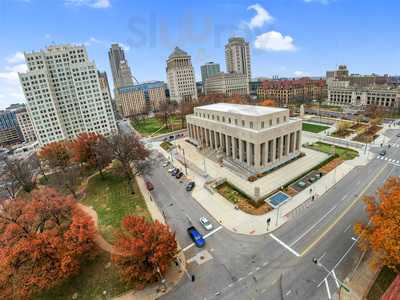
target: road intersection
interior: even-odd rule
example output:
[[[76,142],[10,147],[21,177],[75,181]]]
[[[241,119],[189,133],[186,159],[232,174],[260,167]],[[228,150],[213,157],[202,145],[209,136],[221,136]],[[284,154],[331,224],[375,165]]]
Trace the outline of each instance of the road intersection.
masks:
[[[252,236],[232,233],[221,226],[184,188],[184,180],[176,180],[161,165],[165,158],[154,152],[154,168],[148,178],[155,186],[152,197],[162,211],[168,223],[175,232],[187,259],[188,271],[190,275],[195,275],[195,281],[184,280],[162,299],[197,299],[201,300],[218,299],[331,299],[341,286],[341,284],[358,263],[361,253],[357,246],[358,240],[352,229],[357,221],[367,221],[362,200],[363,195],[373,195],[389,176],[400,176],[400,169],[395,160],[400,160],[400,147],[391,146],[386,155],[387,159],[382,159],[378,154],[380,147],[370,149],[375,153],[374,158],[365,166],[356,167],[316,201],[298,213],[287,223],[272,233],[260,236]],[[206,236],[207,246],[201,250],[195,247],[186,232],[187,226],[192,223]],[[198,221],[202,216],[206,216],[216,229],[208,234],[200,225]],[[400,138],[389,132],[389,142],[396,145],[400,143]],[[313,263],[313,258],[317,258],[323,267]]]

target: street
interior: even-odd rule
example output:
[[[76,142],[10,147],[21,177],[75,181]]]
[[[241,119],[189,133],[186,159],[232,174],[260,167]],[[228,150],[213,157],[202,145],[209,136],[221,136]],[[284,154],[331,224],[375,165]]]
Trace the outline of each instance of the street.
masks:
[[[151,175],[147,178],[155,185],[155,190],[151,192],[153,198],[163,212],[169,225],[176,233],[177,238],[186,256],[189,275],[195,275],[195,281],[191,282],[187,277],[173,291],[161,298],[163,299],[330,299],[337,291],[346,277],[356,266],[361,254],[357,244],[358,240],[353,231],[353,225],[359,221],[367,221],[362,200],[362,195],[372,195],[384,182],[389,176],[400,176],[400,170],[395,161],[400,159],[400,139],[389,131],[391,147],[386,154],[387,160],[381,159],[378,154],[380,148],[373,148],[377,155],[365,166],[355,168],[345,177],[319,199],[293,216],[290,221],[271,234],[260,236],[239,235],[226,230],[193,199],[190,193],[185,190],[183,180],[177,180],[167,172],[168,167],[162,168],[163,158],[153,152],[156,157]],[[192,223],[206,238],[206,246],[202,249],[196,248],[187,234],[186,229]],[[205,215],[214,226],[214,230],[209,233],[200,225],[199,218]],[[322,266],[317,266],[312,259],[317,257]]]

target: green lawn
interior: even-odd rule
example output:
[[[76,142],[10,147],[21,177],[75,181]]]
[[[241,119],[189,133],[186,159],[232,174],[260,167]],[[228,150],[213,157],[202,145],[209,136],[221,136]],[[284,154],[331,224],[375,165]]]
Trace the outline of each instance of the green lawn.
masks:
[[[352,149],[336,146],[335,147],[335,151],[338,156],[343,160],[351,160],[357,157],[358,156],[358,152]],[[332,150],[333,145],[321,142],[317,142],[309,146],[309,148],[329,154],[333,154],[333,148]]]
[[[312,124],[303,122],[302,126],[302,130],[314,133],[318,133],[325,130],[329,128],[328,126]]]
[[[395,278],[397,274],[387,267],[383,267],[374,283],[369,292],[367,296],[367,300],[379,300],[386,290],[390,285]]]
[[[144,136],[149,136],[155,132],[157,131],[156,135],[164,134],[170,132],[182,129],[181,125],[181,121],[179,118],[175,117],[170,117],[170,121],[172,125],[170,129],[165,127],[161,129],[159,128],[163,127],[162,121],[161,123],[159,119],[158,119],[154,117],[153,118],[149,118],[135,122],[132,122],[132,126],[140,133]]]
[[[131,194],[126,180],[119,176],[113,175],[111,171],[105,172],[105,179],[102,179],[100,175],[97,175],[90,180],[87,187],[87,194],[81,201],[81,203],[94,208],[98,214],[98,219],[100,232],[107,241],[112,242],[113,240],[113,230],[120,228],[120,223],[124,216],[132,214],[135,215],[143,216],[151,220],[151,218],[143,198],[135,181],[134,186],[135,193]]]
[[[75,293],[78,293],[78,299],[85,300],[97,300],[110,299],[110,297],[117,296],[132,289],[134,287],[124,283],[119,279],[119,275],[115,267],[112,263],[110,265],[110,256],[108,253],[101,251],[94,260],[87,262],[83,265],[82,265],[80,273],[66,281],[61,285],[39,294],[32,298],[35,300],[70,300]],[[106,296],[103,295],[103,291],[106,291]]]

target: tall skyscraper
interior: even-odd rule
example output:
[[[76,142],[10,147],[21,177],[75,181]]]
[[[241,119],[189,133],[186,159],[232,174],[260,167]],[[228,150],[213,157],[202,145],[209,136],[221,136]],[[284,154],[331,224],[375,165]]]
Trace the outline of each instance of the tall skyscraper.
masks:
[[[247,76],[249,82],[251,79],[251,65],[250,50],[249,43],[242,38],[238,37],[233,37],[228,40],[228,42],[225,46],[225,52],[226,68],[228,73],[236,73],[248,75]]]
[[[105,135],[109,135],[117,130],[116,123],[112,109],[111,100],[108,94],[103,92],[100,82],[99,75],[94,62],[90,62],[84,46],[68,45],[54,45],[40,51],[24,54],[28,71],[20,74],[20,80],[25,96],[28,113],[31,118],[37,139],[42,146],[52,142],[76,137],[80,132],[95,132]]]
[[[121,87],[129,86],[133,84],[132,74],[127,60],[125,56],[124,50],[117,44],[112,44],[108,52],[114,85],[115,90]]]
[[[167,60],[167,69],[166,67],[168,87],[170,94],[170,99],[179,103],[182,101],[190,101],[197,98],[197,91],[194,71],[191,60],[191,56],[181,49],[176,47],[172,53]]]
[[[209,62],[201,66],[201,71],[202,81],[203,85],[204,85],[207,78],[211,76],[218,75],[216,74],[220,73],[220,65],[217,63],[211,62]]]

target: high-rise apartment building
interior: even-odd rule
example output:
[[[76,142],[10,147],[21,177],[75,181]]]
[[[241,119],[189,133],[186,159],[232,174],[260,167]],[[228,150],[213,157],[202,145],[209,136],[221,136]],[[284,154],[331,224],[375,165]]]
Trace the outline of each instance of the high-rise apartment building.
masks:
[[[36,140],[36,137],[31,119],[28,112],[25,107],[21,109],[16,112],[16,118],[24,140],[26,142],[32,142]]]
[[[166,69],[168,86],[170,95],[170,99],[179,103],[183,101],[190,101],[197,98],[197,91],[196,86],[195,75],[190,56],[184,51],[177,47],[176,47],[172,53],[167,60],[167,67]]]
[[[117,44],[112,44],[108,52],[110,65],[111,67],[112,75],[115,89],[122,87],[133,85],[132,74],[123,50],[122,47]]]
[[[205,83],[206,79],[219,73],[220,73],[220,65],[217,63],[211,62],[209,62],[201,66],[201,74],[203,86]]]
[[[28,71],[20,74],[20,80],[25,96],[28,112],[31,118],[37,139],[42,146],[55,141],[73,138],[81,132],[95,132],[105,135],[111,134],[117,130],[110,97],[103,92],[95,63],[89,60],[85,46],[71,45],[54,45],[38,52],[24,53]]]
[[[228,73],[236,73],[248,75],[247,76],[249,82],[251,79],[251,65],[250,48],[249,43],[242,38],[238,37],[233,37],[228,40],[228,42],[225,46],[225,52],[226,68]]]

